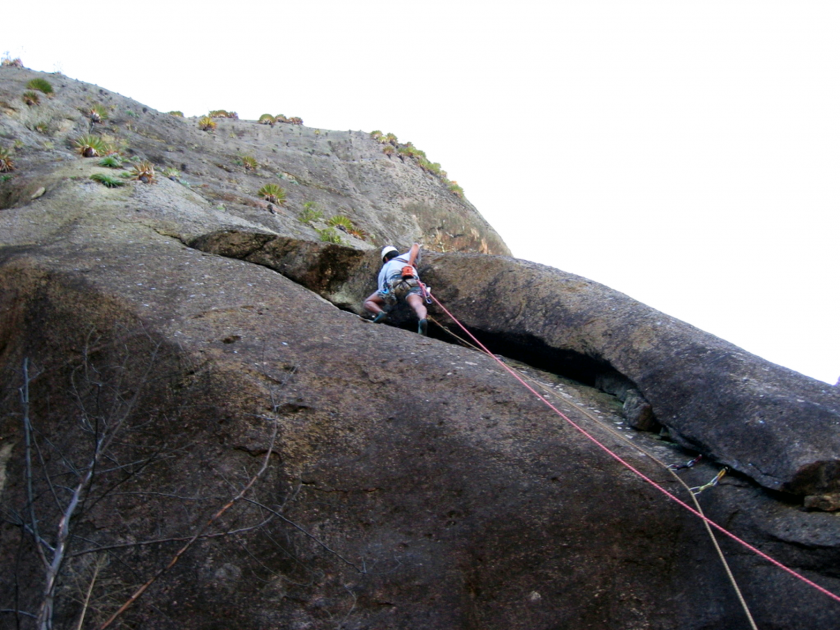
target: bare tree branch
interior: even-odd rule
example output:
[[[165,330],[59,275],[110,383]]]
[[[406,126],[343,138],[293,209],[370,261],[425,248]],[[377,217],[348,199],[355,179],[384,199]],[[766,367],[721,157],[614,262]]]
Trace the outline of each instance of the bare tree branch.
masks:
[[[180,550],[174,556],[171,561],[144,584],[107,620],[98,629],[105,630],[118,617],[126,610],[158,579],[175,565],[181,557],[207,529],[211,525],[236,503],[242,499],[245,494],[262,475],[268,467],[278,428],[276,420],[268,449],[261,468],[240,491],[236,496],[218,510]]]

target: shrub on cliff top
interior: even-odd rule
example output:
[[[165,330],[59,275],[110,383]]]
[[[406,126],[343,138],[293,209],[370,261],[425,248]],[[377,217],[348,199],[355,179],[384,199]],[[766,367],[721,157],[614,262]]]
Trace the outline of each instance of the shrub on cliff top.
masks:
[[[23,64],[20,58],[12,59],[8,53],[0,60],[0,66],[5,67],[10,67],[23,68]]]
[[[199,128],[204,131],[212,131],[216,129],[217,124],[210,116],[205,116],[199,119],[198,124]]]

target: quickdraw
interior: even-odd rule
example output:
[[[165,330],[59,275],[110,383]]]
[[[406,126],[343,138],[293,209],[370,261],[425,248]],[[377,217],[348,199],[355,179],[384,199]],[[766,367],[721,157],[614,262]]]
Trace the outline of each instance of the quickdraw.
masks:
[[[701,493],[707,489],[716,486],[726,473],[729,472],[729,467],[724,467],[713,479],[704,485],[690,488],[690,490],[695,496]]]
[[[695,466],[702,458],[702,454],[695,458],[683,464],[672,464],[668,465],[668,468],[675,471],[691,468]]]
[[[418,283],[420,287],[422,295],[427,305],[428,304],[432,304],[432,299],[430,293],[430,289],[422,282],[418,278]]]

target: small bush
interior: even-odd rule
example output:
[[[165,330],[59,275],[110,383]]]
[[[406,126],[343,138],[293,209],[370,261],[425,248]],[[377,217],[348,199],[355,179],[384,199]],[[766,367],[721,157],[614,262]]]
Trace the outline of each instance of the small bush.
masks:
[[[10,172],[15,170],[13,161],[11,157],[11,152],[7,149],[0,147],[0,172],[5,173]]]
[[[167,113],[172,116],[177,117],[183,118],[184,116],[183,112],[182,112],[178,110],[174,110]]]
[[[341,215],[337,215],[330,218],[327,222],[328,225],[334,227],[339,227],[343,228],[348,231],[354,227],[352,221],[348,217]]]
[[[311,201],[303,203],[303,210],[298,218],[303,223],[308,223],[322,219],[322,213],[318,208],[316,203]]]
[[[109,188],[114,188],[119,187],[125,185],[125,182],[115,178],[105,173],[96,173],[92,175],[89,178],[102,184]]]
[[[180,177],[180,171],[173,167],[168,167],[162,170],[162,175],[165,177],[173,181],[178,181]]]
[[[108,153],[108,147],[101,137],[89,134],[80,137],[75,141],[74,145],[79,153],[84,157],[88,158],[93,157],[98,157]]]
[[[53,94],[54,92],[52,85],[45,79],[41,78],[34,78],[27,83],[27,88],[39,91],[49,96]]]
[[[92,123],[100,123],[105,120],[108,119],[109,115],[107,109],[103,105],[99,104],[93,104],[89,109],[87,113]]]
[[[336,244],[342,244],[343,241],[338,233],[332,228],[326,228],[322,230],[316,230],[319,236],[319,240],[323,242],[331,243]]]
[[[205,116],[199,119],[198,124],[199,128],[204,131],[211,131],[216,130],[217,124],[210,116]]]
[[[99,161],[98,165],[101,166],[111,168],[119,168],[122,164],[122,159],[116,154],[112,154],[106,156]]]
[[[131,179],[150,184],[154,182],[155,174],[154,166],[148,161],[144,160],[135,164],[132,168],[131,175]]]
[[[259,117],[258,122],[261,124],[267,124],[272,126],[275,124],[276,120],[275,116],[268,114],[264,114]]]
[[[37,91],[25,91],[22,96],[24,103],[29,106],[38,105],[40,104],[40,97]]]
[[[23,68],[23,64],[20,58],[11,59],[9,55],[5,55],[0,62],[0,66],[5,67],[12,67]]]
[[[458,185],[456,181],[449,181],[448,186],[449,190],[457,196],[462,199],[464,198],[464,192],[462,186]]]
[[[254,157],[250,156],[242,156],[241,159],[243,165],[246,170],[258,170],[258,162]]]
[[[286,200],[286,191],[277,184],[270,183],[263,186],[257,193],[270,203],[281,205],[285,204]]]

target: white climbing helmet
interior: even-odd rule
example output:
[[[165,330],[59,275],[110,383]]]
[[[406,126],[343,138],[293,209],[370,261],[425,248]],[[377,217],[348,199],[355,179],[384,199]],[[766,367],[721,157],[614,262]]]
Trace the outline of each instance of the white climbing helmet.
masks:
[[[388,245],[390,246],[386,246],[381,250],[381,254],[380,256],[383,261],[384,261],[386,255],[392,252],[397,253],[398,253],[398,251],[395,247]]]

